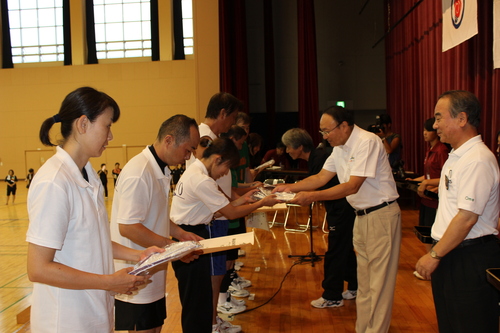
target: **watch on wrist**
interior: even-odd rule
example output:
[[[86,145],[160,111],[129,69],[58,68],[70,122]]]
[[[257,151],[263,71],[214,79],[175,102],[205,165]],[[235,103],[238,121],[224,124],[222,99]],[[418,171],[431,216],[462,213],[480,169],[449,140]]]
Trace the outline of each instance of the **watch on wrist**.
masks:
[[[433,250],[435,249],[431,249],[430,254],[431,257],[438,260],[439,260],[443,258],[441,256],[437,256],[439,255]]]

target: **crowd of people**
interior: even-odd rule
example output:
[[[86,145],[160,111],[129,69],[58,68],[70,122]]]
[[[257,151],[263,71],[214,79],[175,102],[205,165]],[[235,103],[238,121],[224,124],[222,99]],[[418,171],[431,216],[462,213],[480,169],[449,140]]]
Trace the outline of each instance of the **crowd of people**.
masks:
[[[82,87],[67,95],[58,113],[44,121],[39,132],[42,144],[57,147],[57,152],[29,179],[28,277],[34,282],[31,322],[34,332],[110,332],[118,330],[160,333],[166,316],[166,270],[161,265],[143,277],[128,274],[139,260],[177,241],[196,241],[246,232],[245,216],[263,206],[272,206],[279,202],[274,194],[257,201],[252,195],[258,186],[256,166],[271,159],[284,168],[290,167],[290,159],[307,161],[309,177],[292,184],[279,184],[272,192],[296,192],[290,203],[307,206],[315,202],[324,202],[329,231],[321,296],[309,303],[316,308],[342,307],[345,300],[356,300],[356,332],[387,332],[390,326],[401,242],[401,213],[394,174],[401,166],[402,137],[393,132],[391,117],[382,114],[367,131],[355,124],[352,112],[338,106],[328,107],[318,123],[323,142],[317,147],[307,130],[296,128],[286,131],[275,148],[262,155],[263,138],[250,131],[251,119],[244,111],[243,102],[228,93],[216,93],[209,101],[205,118],[200,124],[185,115],[174,115],[161,124],[154,142],[120,168],[119,162],[112,171],[115,186],[110,220],[103,201],[108,197],[106,164],[97,172],[90,167],[89,158],[99,157],[112,139],[111,125],[120,118],[120,108],[113,98],[92,88]],[[486,280],[485,269],[500,266],[500,248],[497,240],[499,220],[499,171],[497,159],[482,141],[478,131],[480,106],[476,97],[467,91],[448,91],[438,98],[433,117],[425,121],[423,135],[428,147],[423,163],[424,175],[407,180],[419,183],[418,194],[422,197],[419,225],[431,227],[433,242],[416,264],[415,276],[431,282],[440,332],[498,332],[498,293]],[[218,313],[235,314],[245,311],[246,288],[253,283],[237,273],[239,253],[238,249],[207,254],[197,251],[171,263],[178,282],[183,332],[202,333],[240,332],[244,328],[223,320]],[[172,167],[186,163],[184,169],[171,196]],[[11,169],[7,178],[7,204],[11,193],[14,201],[16,177]],[[55,123],[61,123],[61,142],[53,144],[48,133]],[[429,191],[438,194],[439,200],[429,197]]]

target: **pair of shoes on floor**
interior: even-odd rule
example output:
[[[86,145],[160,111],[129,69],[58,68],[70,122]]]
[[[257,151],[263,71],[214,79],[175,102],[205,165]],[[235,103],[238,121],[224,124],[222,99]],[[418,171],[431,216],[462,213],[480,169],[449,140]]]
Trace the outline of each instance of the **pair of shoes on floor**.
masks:
[[[216,318],[217,324],[212,326],[212,333],[238,333],[242,330],[240,325],[234,325],[229,322],[224,320],[218,316]]]
[[[427,279],[425,278],[420,274],[416,271],[414,271],[413,274],[415,277],[421,280],[428,281],[430,281],[430,279]]]
[[[344,304],[343,300],[327,300],[322,297],[319,297],[321,298],[311,301],[311,305],[316,308],[325,308],[342,307]]]
[[[342,293],[342,295],[343,299],[347,300],[351,300],[356,298],[357,296],[357,290],[346,290],[346,291]]]
[[[233,281],[229,287],[228,292],[232,295],[230,296],[239,297],[248,297],[250,293],[246,290],[239,284],[234,282]]]
[[[226,314],[237,314],[242,312],[246,310],[246,306],[244,305],[238,305],[232,302],[227,302],[226,300],[226,302],[217,306],[217,312],[223,313]]]

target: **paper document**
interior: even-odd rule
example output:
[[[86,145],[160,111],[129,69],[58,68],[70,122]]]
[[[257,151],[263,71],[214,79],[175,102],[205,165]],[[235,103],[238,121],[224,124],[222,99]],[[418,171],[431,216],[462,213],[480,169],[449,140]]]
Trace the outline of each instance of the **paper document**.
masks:
[[[202,250],[204,254],[222,251],[238,248],[246,244],[254,245],[254,231],[245,233],[233,235],[202,240],[198,242],[203,246],[198,250]]]

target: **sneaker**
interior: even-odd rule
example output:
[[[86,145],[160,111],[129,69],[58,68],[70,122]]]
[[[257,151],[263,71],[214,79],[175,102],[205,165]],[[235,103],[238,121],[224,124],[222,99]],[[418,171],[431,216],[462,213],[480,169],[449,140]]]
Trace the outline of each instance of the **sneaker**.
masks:
[[[248,297],[250,293],[246,290],[241,287],[240,285],[232,283],[229,287],[228,292],[230,292],[231,296],[240,297]]]
[[[346,291],[342,293],[342,295],[343,299],[347,300],[351,300],[356,298],[357,296],[357,290],[346,290]]]
[[[220,328],[220,325],[218,324],[214,324],[216,325],[212,325],[212,333],[220,333],[222,332]]]
[[[246,280],[245,278],[239,276],[232,280],[232,284],[233,283],[239,284],[242,288],[247,288],[251,286],[252,284],[250,280]]]
[[[219,304],[217,307],[217,311],[221,313],[228,314],[235,314],[240,313],[246,310],[246,306],[238,306],[230,302],[226,302],[223,304]]]
[[[236,269],[236,267],[242,268],[240,267],[244,266],[244,263],[240,261],[235,261],[234,265]]]
[[[238,255],[239,257],[244,256],[246,255],[246,251],[241,249],[238,250]]]
[[[217,316],[216,318],[217,322],[217,324],[219,327],[221,333],[238,333],[242,330],[240,325],[234,325],[227,321],[225,321],[221,318]]]
[[[335,301],[327,300],[322,297],[319,298],[319,299],[311,301],[311,305],[316,308],[338,307],[340,307],[344,305],[342,300]]]
[[[244,300],[242,300],[231,297],[231,294],[229,294],[229,300],[228,302],[235,305],[236,306],[246,306],[246,301]]]

